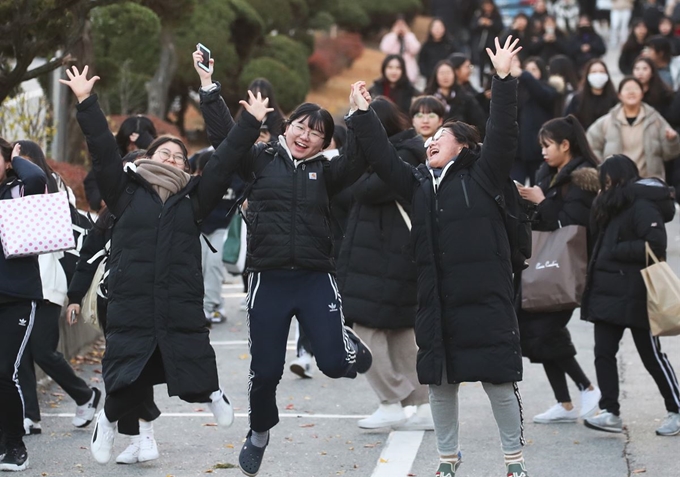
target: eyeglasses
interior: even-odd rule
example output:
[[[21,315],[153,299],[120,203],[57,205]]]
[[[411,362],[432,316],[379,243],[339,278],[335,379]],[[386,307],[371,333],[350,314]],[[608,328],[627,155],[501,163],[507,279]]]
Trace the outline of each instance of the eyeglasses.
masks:
[[[441,128],[437,130],[437,131],[432,137],[428,138],[425,142],[424,147],[427,148],[431,145],[433,141],[438,141],[442,136],[444,132],[446,132],[452,135],[454,134],[446,128]]]
[[[315,140],[324,140],[324,135],[317,131],[311,129],[304,126],[300,123],[296,122],[293,122],[289,124],[293,129],[293,130],[298,136],[302,136],[305,132],[308,133],[308,136]]]
[[[169,150],[165,149],[158,149],[156,152],[164,163],[167,162],[171,162],[175,164],[184,164],[186,160],[185,156],[182,154],[172,154]]]
[[[433,112],[427,113],[417,112],[414,116],[415,119],[422,119],[426,118],[428,119],[435,120],[439,118],[439,115]]]

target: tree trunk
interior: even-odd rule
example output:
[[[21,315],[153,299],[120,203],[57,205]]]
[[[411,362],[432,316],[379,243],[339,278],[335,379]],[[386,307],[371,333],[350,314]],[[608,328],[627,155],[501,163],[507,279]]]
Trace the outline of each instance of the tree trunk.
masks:
[[[160,61],[156,72],[154,76],[146,85],[148,96],[148,113],[165,120],[168,109],[168,92],[173,78],[177,68],[177,61],[173,33],[171,29],[167,26],[162,26],[161,35],[161,48]]]

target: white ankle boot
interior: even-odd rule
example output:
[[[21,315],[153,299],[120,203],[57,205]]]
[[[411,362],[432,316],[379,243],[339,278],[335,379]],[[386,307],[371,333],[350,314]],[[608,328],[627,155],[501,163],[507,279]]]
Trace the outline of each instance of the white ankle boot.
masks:
[[[118,455],[116,459],[116,463],[121,464],[134,464],[138,462],[140,447],[140,435],[136,435],[134,436],[130,436],[130,443],[126,449],[122,453]]]
[[[358,421],[358,427],[365,429],[373,429],[385,427],[396,426],[403,424],[407,420],[405,412],[401,404],[397,403],[393,404],[380,404],[379,408],[369,417]]]
[[[140,421],[140,447],[138,461],[143,462],[154,460],[159,458],[159,451],[154,436],[153,423],[151,422]]]

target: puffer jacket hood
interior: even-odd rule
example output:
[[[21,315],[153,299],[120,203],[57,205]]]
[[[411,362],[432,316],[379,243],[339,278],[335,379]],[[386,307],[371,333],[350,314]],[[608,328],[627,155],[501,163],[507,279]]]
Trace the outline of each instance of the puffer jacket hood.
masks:
[[[635,197],[652,201],[656,204],[665,222],[671,221],[675,214],[675,207],[674,203],[675,193],[674,188],[668,186],[663,180],[656,178],[645,178],[637,181],[629,186]]]
[[[420,163],[425,163],[427,156],[423,139],[416,133],[415,129],[411,128],[396,134],[389,138],[390,142],[398,149],[403,150],[407,150],[417,158]]]

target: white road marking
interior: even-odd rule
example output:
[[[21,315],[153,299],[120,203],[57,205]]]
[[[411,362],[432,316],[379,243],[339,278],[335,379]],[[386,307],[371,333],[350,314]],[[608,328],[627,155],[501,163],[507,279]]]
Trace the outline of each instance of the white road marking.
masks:
[[[424,435],[424,431],[393,431],[390,434],[371,477],[404,477],[408,476],[421,444]]]
[[[278,417],[285,418],[296,418],[319,419],[362,419],[368,417],[367,415],[351,415],[329,414],[306,414],[280,413]],[[195,413],[162,413],[160,417],[186,418],[189,417],[204,417],[214,419],[214,417],[211,412]],[[45,417],[64,418],[74,418],[74,413],[41,413],[41,415]],[[235,413],[235,417],[244,418],[249,416],[245,413]]]

